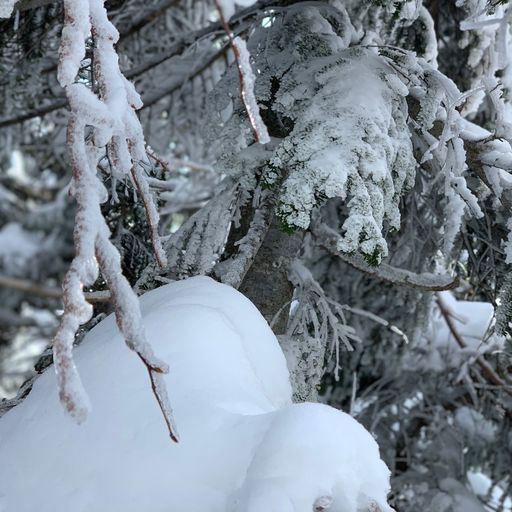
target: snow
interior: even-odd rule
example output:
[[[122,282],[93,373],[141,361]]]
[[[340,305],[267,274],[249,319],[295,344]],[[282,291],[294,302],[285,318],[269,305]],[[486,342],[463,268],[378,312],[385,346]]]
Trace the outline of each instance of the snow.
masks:
[[[0,3],[0,18],[9,18],[12,14],[16,0],[2,0]]]
[[[492,304],[485,302],[456,300],[451,291],[440,292],[443,301],[453,315],[457,329],[469,349],[482,352],[485,347],[485,337],[493,319],[494,311]],[[427,336],[429,336],[436,340],[436,345],[443,347],[455,346],[455,341],[448,328],[444,319],[437,310],[432,319]]]
[[[494,309],[492,304],[485,302],[457,300],[450,291],[438,292],[445,306],[449,311],[455,326],[465,344],[465,348],[461,348],[451,333],[443,316],[436,305],[433,309],[425,336],[427,352],[423,355],[420,363],[420,367],[426,367],[434,371],[444,371],[448,368],[453,368],[465,365],[478,355],[482,355],[497,350],[502,350],[504,345],[504,338],[491,333],[490,329],[494,316]]]
[[[235,6],[237,5],[243,7],[248,7],[253,4],[257,0],[218,0],[218,5],[222,12],[223,17],[227,20],[235,13]]]
[[[491,499],[489,505],[486,510],[492,511],[497,509],[503,496],[503,489],[498,485],[493,487],[492,480],[486,475],[479,471],[474,470],[472,471],[468,471],[467,476],[468,482],[473,492],[477,495],[485,499],[488,495],[489,491],[491,491]],[[503,512],[512,512],[512,500],[509,498],[505,498],[503,505]]]
[[[171,367],[169,374],[163,375],[170,397],[181,438],[178,444],[171,442],[149,386],[146,369],[126,350],[112,314],[92,329],[76,349],[75,360],[93,407],[88,420],[79,427],[68,419],[57,400],[55,372],[51,368],[37,379],[29,396],[0,419],[0,512],[85,512],[90,510],[220,512],[307,512],[330,503],[334,512],[366,512],[368,508],[390,512],[386,499],[389,486],[389,471],[379,457],[378,446],[370,434],[350,416],[323,404],[291,404],[291,391],[284,356],[272,331],[251,302],[230,287],[202,276],[166,285],[141,297],[141,309],[148,340]]]
[[[26,230],[19,224],[15,222],[11,222],[4,225],[0,230],[0,261],[11,274],[18,274],[25,270],[26,264],[43,249],[43,236],[39,234]]]
[[[338,249],[349,254],[359,252],[380,263],[381,258],[387,255],[388,248],[382,232],[385,221],[396,230],[400,225],[399,203],[401,194],[413,184],[416,164],[413,157],[411,141],[406,128],[405,103],[404,96],[409,92],[396,73],[391,73],[384,60],[370,51],[347,49],[342,53],[343,58],[337,55],[294,66],[284,77],[276,97],[277,109],[295,121],[291,134],[280,144],[271,161],[271,168],[288,168],[290,172],[283,185],[278,214],[285,225],[293,228],[308,229],[312,213],[321,198],[339,197],[347,201],[348,215],[342,226],[343,233]],[[270,175],[264,178],[272,186],[274,178]]]

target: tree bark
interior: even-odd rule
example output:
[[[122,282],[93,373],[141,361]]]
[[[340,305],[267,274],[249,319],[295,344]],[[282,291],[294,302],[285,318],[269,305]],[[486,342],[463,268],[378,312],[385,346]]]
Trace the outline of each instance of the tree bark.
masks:
[[[304,235],[303,231],[288,234],[282,230],[278,220],[274,215],[271,225],[251,267],[247,273],[239,289],[245,295],[252,301],[270,324],[279,313],[272,327],[276,334],[285,334],[289,315],[289,309],[286,305],[292,301],[293,287],[288,278],[288,269],[291,262],[300,252]]]

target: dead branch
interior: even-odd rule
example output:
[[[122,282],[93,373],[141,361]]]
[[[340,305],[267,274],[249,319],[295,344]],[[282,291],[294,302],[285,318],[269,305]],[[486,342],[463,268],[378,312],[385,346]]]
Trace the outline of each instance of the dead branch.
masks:
[[[264,144],[270,141],[266,126],[262,120],[254,97],[253,86],[251,77],[247,76],[247,70],[251,68],[245,44],[246,43],[238,38],[234,38],[225,17],[221,6],[219,0],[215,0],[215,4],[218,12],[221,25],[225,32],[234,55],[238,71],[240,86],[240,94],[256,141],[260,143]]]

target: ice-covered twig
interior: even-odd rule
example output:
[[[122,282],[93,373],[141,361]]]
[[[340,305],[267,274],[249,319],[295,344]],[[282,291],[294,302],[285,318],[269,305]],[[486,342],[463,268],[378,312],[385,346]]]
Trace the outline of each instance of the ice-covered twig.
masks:
[[[132,175],[140,194],[144,198],[152,230],[157,225],[156,210],[148,201],[149,187],[138,172],[139,162],[145,159],[145,147],[142,129],[134,112],[141,104],[137,94],[120,72],[116,53],[113,46],[118,37],[118,33],[108,19],[102,0],[65,0],[65,22],[60,50],[59,81],[64,88],[71,108],[67,136],[72,172],[72,191],[77,203],[74,237],[76,254],[66,275],[63,286],[64,313],[53,344],[54,359],[61,402],[69,414],[79,423],[86,419],[90,407],[89,402],[73,360],[72,351],[75,335],[79,327],[91,318],[92,308],[85,299],[82,287],[92,285],[97,279],[99,269],[109,288],[118,326],[129,348],[136,352],[148,370],[153,392],[163,414],[172,440],[178,440],[167,395],[161,374],[168,371],[167,365],[155,357],[144,332],[138,300],[122,272],[119,253],[110,240],[110,232],[100,208],[107,196],[105,188],[96,175],[96,169],[99,153],[95,146],[85,141],[86,125],[93,128],[94,142],[99,148],[107,144],[113,177]],[[99,87],[99,98],[84,84],[74,82],[85,52],[85,39],[91,31],[94,38],[94,59],[93,76]]]
[[[312,227],[312,232],[319,244],[328,250],[331,254],[339,256],[344,261],[355,268],[383,280],[397,285],[420,289],[426,291],[440,291],[453,289],[458,286],[459,281],[457,276],[443,275],[428,273],[415,273],[411,271],[394,267],[385,263],[381,263],[378,267],[374,267],[367,264],[361,256],[357,255],[351,255],[344,253],[338,249],[340,235],[324,224],[317,224]]]
[[[134,166],[131,171],[131,177],[144,206],[150,230],[151,241],[156,260],[161,269],[166,267],[167,261],[166,256],[161,243],[158,231],[159,217],[158,211],[149,187],[149,183],[145,178],[139,166]]]
[[[239,37],[233,37],[225,17],[223,9],[219,0],[215,0],[221,24],[228,38],[230,46],[233,51],[239,75],[241,95],[256,141],[262,144],[267,144],[270,140],[269,134],[266,126],[261,117],[254,92],[255,77],[250,62],[250,55],[247,49],[246,43]]]

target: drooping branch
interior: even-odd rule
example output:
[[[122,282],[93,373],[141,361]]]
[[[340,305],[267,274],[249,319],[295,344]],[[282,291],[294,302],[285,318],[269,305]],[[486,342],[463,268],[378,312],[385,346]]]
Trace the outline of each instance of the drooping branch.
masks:
[[[324,224],[315,224],[311,229],[313,235],[319,244],[329,251],[333,255],[337,256],[351,266],[361,271],[393,284],[433,292],[453,289],[458,286],[459,280],[456,276],[434,274],[432,273],[415,273],[411,271],[394,267],[385,263],[381,263],[378,267],[370,266],[360,255],[349,255],[343,252],[338,249],[338,244],[341,237],[335,231]]]
[[[219,0],[215,0],[220,19],[221,24],[228,38],[229,43],[234,55],[238,71],[240,84],[240,94],[256,141],[262,144],[270,142],[269,134],[266,126],[261,117],[254,93],[254,85],[255,79],[250,62],[250,56],[245,43],[240,37],[233,38],[222,8]]]
[[[80,325],[88,321],[92,314],[92,308],[85,300],[82,287],[94,284],[100,270],[109,287],[118,325],[129,348],[136,352],[148,370],[153,392],[163,414],[172,440],[178,440],[171,415],[171,409],[161,374],[168,371],[167,365],[155,357],[144,332],[138,300],[122,273],[119,253],[110,240],[110,232],[99,206],[107,197],[106,190],[95,173],[99,152],[92,144],[85,141],[86,125],[94,128],[94,142],[100,147],[107,144],[112,174],[116,177],[129,175],[145,156],[145,145],[141,128],[134,110],[140,107],[140,99],[132,86],[120,72],[114,46],[118,33],[108,19],[102,0],[65,0],[65,20],[60,51],[59,80],[65,90],[71,109],[67,135],[73,177],[72,188],[77,204],[74,238],[76,254],[66,275],[63,286],[64,313],[53,344],[54,359],[61,401],[68,413],[79,423],[86,418],[89,408],[88,399],[73,361],[72,350],[75,335]],[[85,40],[90,30],[95,38],[93,77],[99,85],[100,99],[82,83],[73,83],[85,53]],[[150,224],[157,222],[150,214]],[[135,173],[140,184],[142,178]]]

